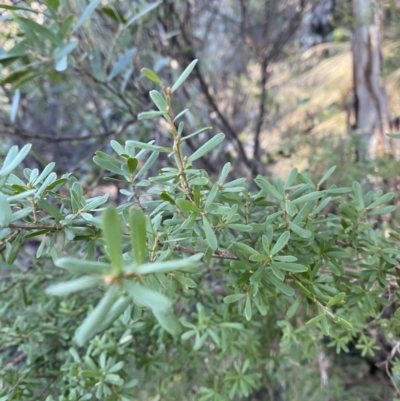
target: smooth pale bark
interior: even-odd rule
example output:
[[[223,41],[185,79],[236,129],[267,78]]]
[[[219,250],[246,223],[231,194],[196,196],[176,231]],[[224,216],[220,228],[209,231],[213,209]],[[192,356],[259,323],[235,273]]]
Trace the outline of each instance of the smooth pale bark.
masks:
[[[359,159],[374,158],[386,150],[387,146],[387,140],[385,134],[389,132],[388,110],[386,90],[380,76],[382,67],[382,46],[380,8],[379,0],[353,0],[354,30],[352,45],[353,61],[353,74],[354,82],[356,129],[361,134],[361,147],[368,152],[366,156],[361,148],[359,152]]]

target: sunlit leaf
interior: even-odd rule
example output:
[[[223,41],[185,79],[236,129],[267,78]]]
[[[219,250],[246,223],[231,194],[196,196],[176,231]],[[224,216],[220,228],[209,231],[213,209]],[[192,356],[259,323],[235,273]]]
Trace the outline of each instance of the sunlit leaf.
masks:
[[[12,211],[9,203],[6,196],[4,194],[0,193],[0,227],[7,227],[9,224],[11,220],[12,216]]]
[[[55,261],[56,266],[60,267],[75,273],[94,274],[102,274],[107,272],[111,272],[111,265],[107,263],[100,262],[74,258],[61,258]]]
[[[113,269],[113,273],[117,276],[121,275],[123,267],[122,250],[122,238],[121,231],[120,218],[118,213],[115,207],[109,206],[105,211],[103,217],[103,230],[105,241],[107,247],[107,251],[110,257]]]
[[[145,216],[143,212],[140,208],[132,208],[129,213],[129,222],[131,243],[132,245],[133,256],[137,264],[140,265],[144,263],[145,254],[146,250],[146,220]]]
[[[171,91],[172,93],[178,89],[186,80],[196,65],[198,61],[197,59],[195,60],[193,60],[189,65],[183,72],[174,84],[171,89]]]
[[[271,255],[274,255],[281,251],[286,245],[290,237],[290,232],[288,231],[286,231],[282,233],[273,247],[271,251]]]
[[[167,310],[170,306],[170,302],[168,298],[161,294],[153,290],[135,282],[131,280],[123,282],[123,286],[130,296],[133,298],[134,302],[149,308],[153,310],[158,310],[163,311]]]
[[[225,134],[221,133],[219,133],[212,138],[203,145],[190,156],[189,157],[187,161],[192,162],[200,158],[209,152],[220,144],[225,138]]]
[[[208,220],[204,215],[202,218],[205,233],[206,239],[208,244],[211,249],[215,250],[218,248],[218,244],[216,236]]]
[[[101,2],[101,0],[91,0],[87,7],[85,9],[78,21],[75,25],[73,29],[72,28],[72,33],[74,33],[90,16]]]
[[[88,315],[80,326],[75,333],[75,338],[78,345],[82,346],[94,336],[101,328],[102,324],[106,319],[112,307],[119,297],[119,293],[118,289],[114,287],[110,287],[104,295],[98,304]]]
[[[99,278],[92,277],[88,276],[84,276],[77,279],[66,282],[59,283],[50,285],[46,290],[46,293],[50,295],[60,296],[64,296],[86,289],[91,288],[100,283]]]

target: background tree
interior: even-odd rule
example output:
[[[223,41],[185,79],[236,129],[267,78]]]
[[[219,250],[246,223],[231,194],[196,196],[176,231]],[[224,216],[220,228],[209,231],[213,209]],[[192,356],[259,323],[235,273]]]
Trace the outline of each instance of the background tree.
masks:
[[[389,132],[388,100],[385,86],[382,82],[381,76],[382,72],[382,2],[375,1],[353,0],[354,30],[352,43],[354,84],[355,100],[354,104],[356,120],[355,127],[360,132],[362,139],[361,144],[369,153],[369,157],[375,157],[379,148],[383,151],[388,151],[385,134]],[[366,157],[360,148],[359,158]]]

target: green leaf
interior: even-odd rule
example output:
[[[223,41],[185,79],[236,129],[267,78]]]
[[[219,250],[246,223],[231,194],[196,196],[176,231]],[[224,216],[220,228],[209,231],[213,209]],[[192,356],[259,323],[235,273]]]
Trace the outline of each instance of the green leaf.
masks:
[[[195,59],[189,65],[183,72],[174,84],[171,89],[171,91],[172,93],[176,91],[186,80],[196,65],[198,61],[199,60]]]
[[[367,209],[371,209],[379,206],[390,201],[394,196],[394,193],[388,193],[380,197],[369,205],[367,205]]]
[[[18,153],[18,147],[16,146],[12,146],[5,159],[2,167],[0,171],[0,178],[7,175],[15,169],[23,160],[26,157],[30,150],[32,145],[30,144],[26,144]]]
[[[10,118],[11,122],[15,122],[16,117],[19,105],[20,97],[20,90],[18,89],[16,90],[15,91],[12,100],[10,115]]]
[[[141,72],[145,77],[154,82],[162,86],[163,86],[163,83],[159,76],[148,68],[143,68],[142,67]]]
[[[319,322],[321,320],[322,320],[325,315],[324,313],[321,314],[313,318],[306,322],[306,326],[310,326],[315,324]]]
[[[167,273],[183,269],[189,269],[197,267],[198,263],[195,259],[187,258],[188,259],[177,260],[173,260],[162,262],[147,263],[136,268],[135,272],[140,275],[160,273]],[[202,254],[197,254],[200,256]]]
[[[144,261],[146,249],[146,219],[143,211],[139,208],[134,208],[130,209],[129,216],[130,238],[131,238],[132,250],[134,259],[138,265],[143,265]]]
[[[218,247],[218,244],[216,236],[209,222],[205,216],[203,216],[202,219],[207,242],[210,248],[215,251]]]
[[[320,187],[322,183],[323,183],[332,175],[336,168],[336,166],[332,166],[334,167],[331,167],[328,171],[321,179],[318,183],[318,187]]]
[[[54,56],[56,60],[56,70],[59,71],[64,71],[67,67],[67,55],[73,51],[77,46],[79,42],[75,40],[67,44],[62,46],[57,47],[54,52]]]
[[[274,256],[274,261],[285,262],[293,262],[297,261],[297,258],[293,256],[288,255],[284,255],[282,256]]]
[[[249,295],[248,294],[246,300],[245,305],[244,314],[246,318],[248,321],[251,320],[252,315],[252,311],[251,300]]]
[[[272,264],[271,262],[270,267],[273,273],[279,280],[284,281],[285,279],[285,275],[273,262]]]
[[[291,200],[287,199],[285,203],[285,207],[287,214],[291,217],[293,217],[297,212],[298,211],[296,206],[293,204]]]
[[[169,195],[165,192],[164,192],[160,194],[160,199],[161,199],[168,202],[173,205],[175,205],[176,204],[174,200],[175,199],[172,199],[170,195]]]
[[[371,211],[367,213],[368,216],[372,216],[386,214],[393,212],[395,209],[396,211],[396,206],[392,205],[391,206],[387,206],[380,209],[378,209]]]
[[[126,310],[128,306],[132,301],[130,297],[119,297],[114,303],[108,313],[106,319],[101,322],[101,326],[99,327],[99,331],[102,331],[108,329],[121,314]]]
[[[286,245],[290,237],[290,232],[288,231],[286,231],[282,233],[273,247],[271,251],[271,255],[274,255],[281,251]]]
[[[204,132],[208,131],[212,129],[212,127],[208,126],[210,127],[205,127],[195,132],[184,137],[180,138],[180,143],[181,143],[186,140],[194,136],[196,136]],[[1,61],[1,57],[0,59]]]
[[[247,256],[255,254],[259,254],[258,253],[255,249],[251,247],[246,244],[239,242],[237,242],[233,244],[233,247],[237,250],[241,252]]]
[[[227,177],[230,171],[231,167],[231,162],[230,164],[229,162],[225,164],[222,170],[219,178],[218,181],[219,184],[223,184]]]
[[[293,168],[289,174],[287,178],[285,183],[284,188],[287,189],[293,184],[296,179],[298,172],[297,168]]]
[[[41,197],[45,193],[47,189],[57,178],[57,177],[56,173],[52,172],[46,178],[42,184],[37,190],[35,196],[34,195],[35,200]]]
[[[110,257],[113,269],[113,274],[116,276],[121,276],[123,272],[122,245],[122,238],[121,231],[120,218],[117,209],[113,206],[109,206],[105,211],[103,217],[103,232],[108,253]]]
[[[237,224],[233,223],[231,224],[227,224],[227,227],[236,231],[243,232],[250,232],[253,230],[251,226],[242,224]]]
[[[351,188],[346,187],[340,188],[338,188],[332,187],[324,191],[325,192],[329,194],[342,194],[351,192]]]
[[[60,258],[55,261],[56,266],[66,269],[74,273],[95,274],[103,274],[111,271],[111,264],[107,263],[92,261],[82,259],[72,258]]]
[[[335,306],[336,305],[341,304],[344,299],[346,295],[344,292],[341,292],[336,295],[327,303],[327,307]]]
[[[219,324],[219,326],[225,328],[229,328],[237,330],[243,330],[244,328],[244,327],[241,323],[229,322],[223,322]]]
[[[187,277],[181,275],[175,274],[174,277],[174,279],[178,281],[184,288],[193,288],[197,287],[197,284],[191,279]]]
[[[267,277],[270,282],[279,290],[283,293],[289,296],[293,296],[295,292],[293,288],[289,286],[280,280],[274,275],[273,274],[269,274]]]
[[[0,228],[3,227],[7,227],[10,223],[12,216],[12,210],[10,206],[6,196],[4,194],[0,193]]]
[[[207,211],[212,204],[216,196],[219,189],[219,187],[218,182],[215,182],[212,187],[209,193],[208,194],[206,201],[204,205],[204,210],[206,210]]]
[[[353,326],[349,322],[342,318],[338,317],[337,316],[335,322],[339,323],[342,326],[350,330],[354,329],[353,328]]]
[[[126,22],[126,20],[122,14],[118,11],[111,7],[102,7],[101,11],[109,17],[114,20],[120,23],[125,24]]]
[[[159,323],[163,329],[170,333],[173,336],[178,336],[181,330],[181,326],[179,321],[172,311],[168,310],[163,310],[153,309],[153,313]]]
[[[252,254],[249,258],[250,261],[258,262],[260,261],[264,261],[268,259],[270,257],[264,254]]]
[[[301,264],[296,263],[284,262],[279,262],[274,260],[271,265],[272,267],[272,265],[279,269],[295,273],[307,272],[308,270],[309,269],[305,266]]]
[[[316,208],[314,208],[311,212],[312,215],[316,215],[317,214],[325,208],[330,201],[331,201],[332,197],[329,196],[321,201]]]
[[[141,11],[134,15],[126,22],[125,27],[126,28],[130,26],[131,24],[144,16],[157,7],[162,3],[162,0],[160,0],[153,3],[147,4],[148,5],[141,10]]]
[[[167,105],[167,103],[163,96],[157,91],[156,90],[152,90],[151,92],[150,90],[150,96],[154,103],[161,112],[162,110],[165,114],[166,113]]]
[[[86,204],[83,209],[83,210],[88,211],[92,211],[96,209],[100,206],[104,204],[108,199],[109,195],[107,192],[106,194],[89,199],[88,199]]]
[[[304,297],[302,295],[298,297],[292,304],[287,311],[287,316],[290,318],[294,317],[296,314],[303,301]]]
[[[355,195],[355,198],[358,204],[358,206],[360,209],[364,209],[364,203],[361,185],[356,181],[354,181],[352,185],[353,190]]]
[[[80,326],[75,333],[75,338],[78,345],[82,346],[94,336],[100,329],[103,321],[105,321],[109,312],[114,304],[117,300],[119,296],[119,292],[117,288],[111,286],[107,291],[102,298],[98,304],[89,314]]]
[[[12,265],[15,261],[19,253],[22,243],[22,241],[24,237],[23,233],[20,232],[17,236],[12,243],[11,247],[8,251],[6,255],[6,262],[8,265]]]
[[[154,145],[153,144],[154,141],[150,141],[149,143],[145,143],[132,140],[125,141],[127,145],[133,146],[137,148],[153,151],[158,152],[164,152],[173,153],[173,149],[169,147],[165,147]],[[159,113],[161,112],[156,112]]]
[[[193,203],[185,199],[181,198],[180,199],[176,199],[175,203],[181,210],[190,211],[198,213],[200,212],[200,209]]]
[[[263,177],[259,174],[255,180],[254,180],[256,184],[260,187],[261,190],[267,193],[280,200],[283,200],[284,198],[282,194],[278,192],[278,190]]]
[[[291,230],[302,238],[310,238],[312,234],[311,231],[304,229],[295,224],[291,222],[290,221],[289,226]]]
[[[159,154],[159,152],[153,152],[138,172],[135,178],[137,178],[141,176],[150,169],[155,162],[158,158]]]
[[[400,133],[395,133],[397,134],[385,134],[389,137],[395,139],[400,139]]]
[[[107,78],[109,81],[113,79],[126,67],[127,67],[130,62],[137,52],[137,48],[133,48],[128,50],[127,50],[124,55],[120,57],[113,67]]]
[[[89,4],[84,11],[78,21],[73,28],[71,33],[74,33],[90,16],[101,2],[101,0],[91,0]]]
[[[233,294],[226,296],[224,299],[224,303],[228,304],[232,303],[237,302],[245,297],[245,294]]]
[[[292,203],[295,204],[313,201],[317,200],[323,197],[324,193],[321,191],[316,191],[302,196],[298,198],[293,200]]]
[[[216,147],[224,140],[226,134],[220,133],[213,137],[203,145],[190,156],[189,157],[187,161],[192,162],[200,158],[209,152]]]
[[[0,9],[5,9],[15,11],[19,11],[17,10],[32,12],[36,14],[39,14],[39,12],[30,8],[15,6],[8,5],[4,4],[0,4]]]
[[[155,291],[135,282],[131,280],[123,282],[123,286],[130,296],[133,298],[134,302],[151,309],[154,311],[157,310],[163,311],[170,308],[170,302],[168,298],[161,294]]]
[[[96,156],[93,157],[93,162],[99,166],[99,167],[103,168],[108,171],[116,174],[125,176],[127,173],[121,169],[122,163],[118,166],[108,160],[105,160],[105,159],[101,153],[103,152],[96,152]]]
[[[198,331],[196,334],[195,342],[193,348],[194,351],[198,351],[204,344],[207,339],[208,335],[208,333],[206,332],[202,335],[200,337],[200,333]]]
[[[38,23],[32,19],[21,17],[19,16],[14,18],[14,19],[25,33],[28,38],[36,42],[39,41],[43,46],[44,38],[48,40],[54,45],[58,45],[61,43],[61,39],[52,31],[46,27]]]
[[[50,8],[51,8],[56,11],[57,11],[60,5],[60,0],[45,0],[46,5]]]
[[[46,294],[57,296],[63,296],[86,289],[93,287],[101,282],[98,278],[88,276],[84,276],[77,279],[66,282],[59,283],[50,285],[46,290]]]
[[[15,72],[8,74],[6,78],[0,81],[2,86],[6,85],[7,84],[13,84],[23,78],[31,74],[32,70],[28,69],[26,70],[19,70]]]
[[[264,266],[260,266],[255,273],[251,276],[250,281],[253,284],[257,284],[261,281],[264,276],[266,270]],[[282,279],[283,281],[283,278]]]

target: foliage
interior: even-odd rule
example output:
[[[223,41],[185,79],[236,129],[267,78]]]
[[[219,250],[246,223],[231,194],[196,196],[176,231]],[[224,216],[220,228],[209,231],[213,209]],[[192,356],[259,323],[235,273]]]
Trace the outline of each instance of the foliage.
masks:
[[[346,390],[338,372],[332,372],[330,384],[320,390],[318,371],[325,371],[306,362],[319,360],[323,352],[351,353],[352,349],[372,358],[381,347],[380,338],[396,337],[400,330],[398,313],[385,313],[396,305],[399,234],[376,223],[379,218],[393,212],[393,193],[363,189],[357,180],[344,187],[331,184],[334,166],[316,180],[294,168],[286,179],[271,180],[259,175],[253,180],[231,176],[232,164],[227,161],[214,176],[200,164],[212,154],[222,154],[225,134],[215,134],[207,127],[191,131],[189,110],[176,110],[180,88],[197,67],[194,59],[169,87],[159,72],[145,66],[140,72],[157,88],[149,91],[154,109],[137,115],[143,126],[153,119],[164,132],[161,142],[132,139],[110,142],[111,152],[97,151],[92,161],[107,173],[108,180],[117,184],[124,199],[113,207],[106,194],[88,195],[79,175],[56,173],[57,165],[52,161],[41,169],[22,168],[31,146],[11,147],[0,168],[0,299],[2,322],[0,329],[0,400],[123,400],[150,399],[237,400],[241,399],[302,400],[325,400],[328,396],[345,399],[367,399],[367,386],[361,390]],[[18,15],[18,7],[8,6],[23,32],[18,55],[15,48],[2,55],[3,65],[11,63],[50,75],[74,62],[72,36],[92,15],[99,2],[92,0],[76,21],[71,18],[65,33],[57,19],[47,28]],[[158,5],[154,3],[127,17],[108,7],[101,11],[127,28]],[[381,361],[395,388],[400,367],[393,357]],[[103,81],[111,80],[128,67],[129,51],[125,52]],[[48,71],[32,64],[32,51],[47,52]],[[58,1],[46,1],[51,17],[61,5]],[[25,83],[11,80],[12,74],[7,77],[15,92]],[[186,143],[194,138],[201,144],[192,150]],[[11,118],[17,117],[16,106],[11,107]]]
[[[313,358],[319,347],[319,340],[327,335],[338,352],[345,350],[354,337],[360,338],[357,345],[364,353],[374,353],[376,338],[366,339],[362,332],[382,306],[389,304],[384,294],[394,283],[399,250],[394,248],[392,239],[374,227],[372,217],[392,212],[395,206],[386,206],[394,194],[371,191],[363,195],[360,184],[354,182],[351,188],[321,187],[333,172],[333,167],[316,184],[294,168],[285,182],[278,178],[272,184],[260,175],[255,180],[256,187],[251,192],[243,179],[229,180],[230,163],[226,163],[217,179],[210,178],[205,170],[196,168],[196,161],[221,144],[224,135],[217,134],[192,154],[183,154],[182,146],[185,140],[183,120],[178,124],[170,105],[173,93],[189,75],[193,62],[170,89],[152,71],[144,74],[162,85],[161,93],[153,89],[150,94],[158,111],[140,113],[139,120],[162,116],[169,125],[170,143],[163,146],[129,140],[123,146],[114,140],[111,144],[116,155],[97,152],[94,161],[127,187],[121,191],[127,200],[117,208],[106,205],[107,195],[85,198],[81,184],[74,176],[56,177],[53,162],[42,171],[25,169],[22,179],[12,173],[29,151],[29,144],[19,150],[14,146],[5,159],[1,171],[1,229],[3,266],[10,273],[5,293],[17,284],[24,295],[25,308],[47,320],[44,331],[31,328],[34,318],[17,319],[13,325],[3,327],[3,352],[21,352],[25,359],[20,374],[7,363],[3,372],[4,400],[36,397],[44,379],[32,373],[44,370],[57,384],[45,390],[61,399],[82,399],[92,393],[97,399],[132,399],[140,380],[152,380],[152,392],[168,398],[177,390],[168,375],[175,374],[182,394],[192,391],[202,399],[234,399],[248,396],[262,384],[262,367],[271,358],[267,348],[273,339],[287,352],[299,341],[302,345],[301,358]],[[16,276],[24,273],[17,257],[23,244],[35,237],[41,239],[35,257],[52,260],[63,272],[37,262],[35,283],[18,282]],[[148,176],[149,169],[161,153],[169,154],[175,165],[161,168],[156,176]],[[3,306],[3,314],[10,323],[15,317],[15,298]],[[339,210],[341,215],[325,214],[325,209],[332,202]],[[183,372],[182,359],[189,353],[194,362]],[[86,289],[88,299],[64,296]],[[206,369],[207,373],[194,385],[196,369]],[[48,288],[40,296],[36,288],[32,300],[31,287]]]

